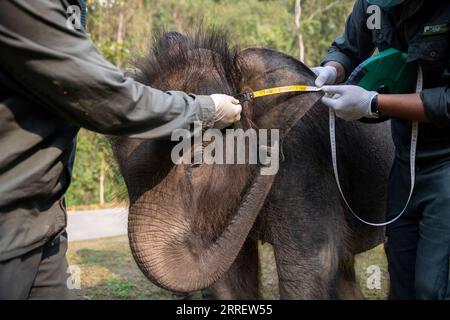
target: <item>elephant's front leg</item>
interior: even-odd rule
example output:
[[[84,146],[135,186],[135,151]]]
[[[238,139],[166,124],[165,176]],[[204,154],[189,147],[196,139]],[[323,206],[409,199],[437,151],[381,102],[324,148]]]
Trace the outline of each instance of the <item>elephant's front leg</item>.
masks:
[[[295,245],[293,241],[289,243],[277,244],[274,245],[275,256],[279,281],[280,299],[299,300],[333,299],[335,286],[336,287],[339,266],[337,250],[331,243],[325,243],[320,245],[312,243],[304,245],[300,248]]]
[[[355,269],[355,257],[351,254],[347,254],[340,257],[338,276],[336,289],[335,296],[336,299],[345,300],[363,300],[364,296],[358,283],[357,284]]]
[[[259,299],[259,268],[258,245],[258,241],[247,239],[238,256],[228,272],[223,275],[222,278],[209,288],[203,291],[204,299],[227,300],[254,300]]]

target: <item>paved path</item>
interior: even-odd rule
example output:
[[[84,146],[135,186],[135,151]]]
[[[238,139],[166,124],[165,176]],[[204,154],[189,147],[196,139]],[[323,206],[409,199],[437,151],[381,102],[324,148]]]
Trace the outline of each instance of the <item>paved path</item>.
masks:
[[[69,241],[76,241],[118,236],[127,234],[127,226],[128,208],[113,208],[111,209],[97,210],[77,212],[68,212],[68,224],[67,228]]]

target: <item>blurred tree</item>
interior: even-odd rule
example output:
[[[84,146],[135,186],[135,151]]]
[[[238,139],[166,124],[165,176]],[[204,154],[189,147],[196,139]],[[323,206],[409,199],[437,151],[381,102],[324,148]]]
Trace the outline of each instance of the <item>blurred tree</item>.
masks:
[[[73,178],[71,186],[66,196],[69,206],[98,204],[102,205],[113,202],[122,203],[125,199],[123,189],[123,182],[121,177],[118,173],[110,146],[106,137],[86,130],[81,130],[78,139],[77,151],[73,173]]]

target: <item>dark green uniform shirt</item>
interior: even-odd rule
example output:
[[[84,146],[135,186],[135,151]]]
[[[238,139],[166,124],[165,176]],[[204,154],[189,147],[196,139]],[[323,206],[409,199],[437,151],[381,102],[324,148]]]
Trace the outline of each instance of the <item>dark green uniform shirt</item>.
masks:
[[[80,3],[76,1],[56,0],[0,0],[0,262],[21,255],[41,245],[65,228],[66,220],[60,199],[68,188],[70,181],[70,172],[68,164],[76,135],[80,127],[105,134],[116,135],[128,135],[143,138],[154,138],[168,136],[176,128],[190,128],[193,121],[202,121],[206,127],[212,126],[214,105],[211,97],[189,95],[179,92],[162,92],[140,84],[127,77],[118,69],[103,58],[82,30],[74,30],[67,27],[67,6]]]
[[[367,20],[373,13],[367,13],[368,5],[367,0],[357,0],[352,13],[348,18],[344,34],[335,40],[323,62],[336,61],[344,65],[347,77],[362,62],[371,56],[377,47],[381,52],[391,47],[407,53],[410,64],[419,62],[423,69],[424,77],[424,89],[421,95],[425,108],[426,114],[430,123],[420,123],[419,141],[417,158],[418,163],[432,161],[450,161],[450,92],[449,88],[450,78],[449,33],[450,23],[450,2],[446,0],[431,1],[415,0],[405,1],[404,7],[400,6],[393,9],[381,11],[381,28],[372,30],[368,28]],[[411,133],[411,121],[396,119],[392,119],[393,138],[397,149],[396,154],[398,160],[409,161],[409,156]]]

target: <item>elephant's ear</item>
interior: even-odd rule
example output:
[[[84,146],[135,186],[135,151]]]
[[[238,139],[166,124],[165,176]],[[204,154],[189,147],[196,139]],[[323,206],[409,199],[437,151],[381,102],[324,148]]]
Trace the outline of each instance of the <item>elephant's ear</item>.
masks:
[[[246,91],[254,91],[276,87],[292,85],[314,85],[315,76],[313,72],[298,60],[288,55],[273,50],[262,48],[249,48],[242,50],[239,54],[239,58],[242,64],[243,76],[243,89]],[[322,94],[316,92],[314,93],[286,93],[270,96],[258,98],[245,104],[244,108],[251,113],[251,117],[253,121],[259,128],[276,129],[280,129],[284,135],[304,116],[307,111],[320,101]]]

